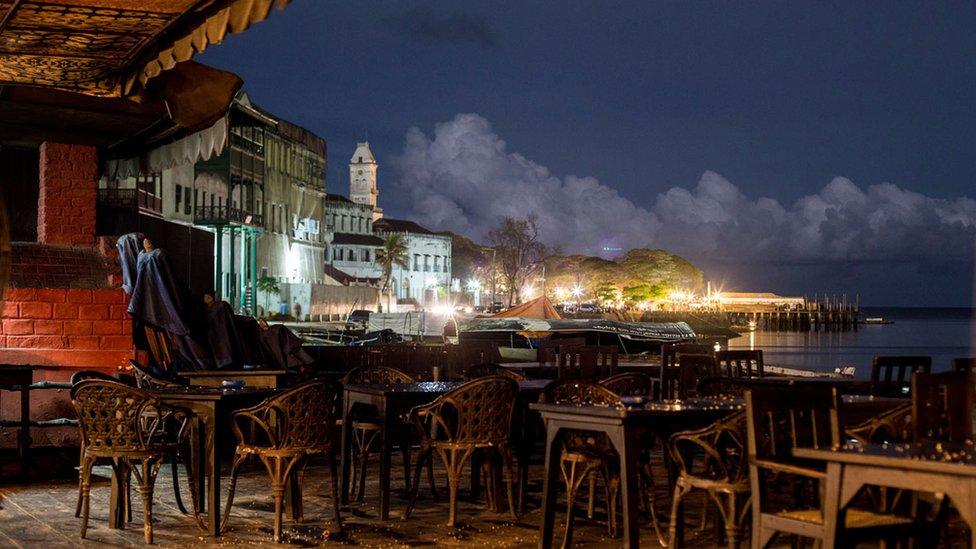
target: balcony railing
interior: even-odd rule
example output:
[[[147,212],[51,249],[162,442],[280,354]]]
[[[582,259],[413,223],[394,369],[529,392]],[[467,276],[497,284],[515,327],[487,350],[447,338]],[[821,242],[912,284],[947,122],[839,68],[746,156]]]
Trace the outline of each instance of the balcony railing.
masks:
[[[224,206],[197,206],[194,211],[194,223],[201,225],[218,225],[233,224],[253,226],[263,226],[263,215],[250,212],[241,209]]]
[[[141,189],[98,189],[97,201],[99,205],[124,209],[137,209],[162,214],[162,201],[161,197],[151,194]]]

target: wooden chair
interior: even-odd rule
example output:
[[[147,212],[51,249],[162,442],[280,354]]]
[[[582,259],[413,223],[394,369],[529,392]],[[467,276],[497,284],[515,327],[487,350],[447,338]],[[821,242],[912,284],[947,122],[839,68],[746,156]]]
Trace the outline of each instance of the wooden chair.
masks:
[[[526,378],[522,374],[515,372],[497,364],[478,364],[470,367],[465,371],[464,376],[465,381],[470,381],[484,377],[495,376],[500,376],[509,378],[517,382],[524,381]]]
[[[971,371],[976,370],[976,357],[964,357],[960,358],[953,358],[951,364],[952,370],[957,371]]]
[[[875,355],[872,360],[871,391],[871,396],[898,397],[906,397],[909,391],[911,375],[915,373],[931,373],[932,358],[928,356],[881,356]]]
[[[174,373],[150,366],[145,366],[130,358],[129,362],[137,387],[149,391],[185,387],[189,386],[189,381],[186,377],[179,376]]]
[[[191,414],[188,410],[164,404],[148,392],[116,382],[99,379],[92,379],[79,382],[71,388],[72,403],[77,412],[83,448],[80,466],[82,505],[81,538],[85,537],[88,525],[92,466],[98,459],[110,459],[117,479],[125,479],[131,474],[136,477],[143,502],[144,536],[146,543],[153,543],[152,499],[156,477],[164,456],[178,454],[192,428]],[[194,480],[192,468],[188,468],[192,487]],[[194,494],[192,502],[196,517],[197,504]]]
[[[476,364],[501,363],[502,359],[496,343],[481,341],[464,341],[457,345],[450,345],[445,348],[449,379],[460,379],[468,368]]]
[[[540,340],[537,350],[537,361],[544,363],[556,363],[562,347],[571,347],[586,346],[586,341],[585,337],[571,337],[565,338],[550,337]]]
[[[728,377],[736,378],[743,377],[762,377],[764,374],[763,350],[727,350],[715,352],[715,357],[720,373]]]
[[[796,459],[793,455],[794,448],[833,448],[841,443],[841,420],[840,397],[836,389],[827,387],[795,386],[786,391],[781,388],[755,388],[745,391],[752,504],[752,548],[766,548],[780,532],[824,541],[827,521],[836,521],[836,545],[851,546],[861,541],[898,538],[908,535],[919,535],[918,526],[911,519],[859,509],[849,509],[838,517],[824,517],[821,510],[804,505],[781,508],[774,506],[774,496],[790,492],[780,487],[770,490],[773,480],[792,479],[795,493],[798,485],[824,482],[827,477],[822,463]]]
[[[659,384],[661,388],[661,399],[669,399],[678,398],[671,392],[674,388],[675,380],[680,379],[679,358],[681,354],[706,355],[713,355],[714,351],[712,347],[704,344],[662,344],[661,349],[661,362],[659,374]]]
[[[618,374],[619,351],[617,346],[562,346],[558,356],[557,379],[569,378],[593,381]]]
[[[368,416],[364,419],[354,420],[352,424],[354,464],[356,464],[351,485],[353,491],[357,485],[358,476],[358,493],[355,501],[364,501],[366,475],[369,457],[380,444],[382,437],[387,435],[383,431],[383,423],[377,418]],[[395,383],[412,383],[416,381],[413,377],[397,369],[386,367],[364,367],[351,370],[342,380],[342,384],[372,384]],[[404,466],[404,486],[409,490],[409,449],[408,430],[401,431],[400,443]]]
[[[575,503],[584,480],[589,480],[592,494],[593,477],[598,474],[602,477],[606,488],[607,510],[607,528],[609,536],[615,536],[617,532],[616,521],[617,496],[620,483],[620,459],[606,434],[583,431],[564,432],[560,460],[562,477],[566,486],[567,518],[563,547],[572,547]],[[559,379],[547,385],[540,397],[540,402],[581,406],[623,407],[620,396],[601,384],[570,379]],[[592,519],[592,504],[588,509],[588,514]]]
[[[506,484],[509,509],[512,520],[517,520],[513,483],[513,451],[511,435],[513,413],[519,393],[518,383],[506,377],[495,376],[481,378],[467,383],[437,398],[432,403],[414,408],[409,415],[421,439],[421,448],[416,462],[410,502],[403,517],[409,519],[419,490],[420,475],[424,464],[432,462],[432,453],[436,451],[444,463],[449,483],[450,505],[448,527],[455,527],[457,510],[457,494],[464,466],[474,453],[494,450],[502,458],[503,480]],[[498,490],[494,480],[497,475],[490,473],[487,493],[490,506],[498,511]],[[484,460],[492,465],[495,460]]]
[[[671,436],[668,443],[668,452],[678,471],[672,502],[671,516],[668,531],[668,547],[677,547],[679,521],[683,520],[682,501],[691,491],[704,491],[716,505],[723,520],[728,548],[737,549],[742,541],[742,526],[749,510],[750,484],[746,445],[746,416],[744,412],[738,412],[702,429],[679,432]],[[695,469],[694,456],[701,454],[700,465]]]
[[[678,354],[679,361],[677,367],[661,368],[661,394],[663,399],[684,399],[699,396],[698,385],[703,379],[719,375],[714,355],[710,354]]]
[[[973,411],[976,404],[976,372],[960,370],[936,374],[913,374],[911,380],[912,412],[915,443],[927,440],[961,442],[973,438]]]
[[[175,372],[176,369],[175,364],[172,340],[168,332],[147,324],[144,328],[145,335],[148,343],[150,354],[156,367],[167,372]]]
[[[114,382],[120,382],[120,380],[109,374],[94,370],[79,370],[72,374],[69,381],[72,386],[87,380],[100,380]],[[82,472],[79,466],[79,484],[75,515],[76,519],[81,516],[83,498],[82,495]],[[83,439],[80,445],[80,455],[79,464],[83,463],[85,459],[85,447]],[[126,492],[125,496],[126,500],[127,518],[131,521],[131,506],[128,501],[128,493]]]
[[[228,496],[221,528],[225,529],[229,518],[241,465],[252,456],[259,458],[267,470],[271,481],[275,506],[274,539],[276,543],[281,541],[282,512],[286,483],[291,480],[298,495],[293,513],[297,522],[301,520],[301,489],[308,458],[315,455],[324,455],[330,470],[334,522],[338,531],[342,529],[339,507],[339,479],[336,460],[334,404],[342,388],[338,383],[326,381],[313,381],[293,388],[269,399],[256,406],[234,412],[231,416],[231,425],[237,440]]]

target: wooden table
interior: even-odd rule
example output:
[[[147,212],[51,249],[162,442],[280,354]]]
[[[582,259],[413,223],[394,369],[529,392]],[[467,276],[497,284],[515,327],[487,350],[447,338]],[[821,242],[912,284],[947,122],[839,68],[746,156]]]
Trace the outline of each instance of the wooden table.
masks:
[[[344,387],[343,414],[343,424],[341,444],[342,466],[341,498],[343,504],[348,504],[351,463],[351,447],[352,427],[357,406],[372,406],[377,412],[383,427],[382,445],[380,449],[380,520],[389,520],[392,436],[387,436],[399,427],[399,418],[415,406],[428,403],[463,384],[459,382],[419,382],[394,384],[348,384]],[[536,399],[549,380],[531,380],[520,382],[520,402],[526,403]],[[527,428],[521,412],[525,407],[519,406],[516,410],[516,431],[519,438],[525,437]],[[527,444],[518,444],[518,459],[528,460]],[[520,478],[521,490],[525,490],[523,482],[527,483],[527,474],[523,473]],[[520,471],[525,468],[520,460]]]
[[[976,450],[972,444],[957,444],[941,443],[941,450],[933,443],[914,444],[846,446],[836,450],[798,448],[793,452],[796,457],[826,461],[827,467],[823,508],[825,527],[829,529],[823,544],[824,549],[834,548],[837,526],[843,518],[843,512],[863,486],[870,485],[924,492],[938,492],[946,494],[970,529],[970,546],[976,549]]]
[[[221,512],[220,501],[221,458],[234,449],[226,444],[233,444],[227,436],[230,430],[228,420],[232,412],[255,405],[277,392],[273,389],[261,388],[224,389],[205,387],[196,387],[185,389],[178,388],[161,390],[153,392],[164,403],[189,409],[195,416],[197,439],[191,441],[191,454],[197,474],[197,485],[190,488],[196,490],[201,512],[207,513],[206,527],[210,536],[219,536]],[[112,511],[109,518],[110,527],[123,528],[125,509],[119,496],[123,488],[119,479],[113,479],[110,507]]]
[[[220,388],[224,380],[244,380],[246,388],[278,388],[286,373],[285,370],[252,369],[254,370],[207,370],[180,372],[180,375],[189,379],[191,386],[215,387]]]
[[[505,368],[520,373],[528,378],[544,379],[542,378],[554,379],[558,370],[558,365],[554,362],[539,362],[507,362],[499,364]],[[659,377],[660,371],[660,364],[659,360],[622,360],[618,362],[618,368],[619,372],[637,372],[646,374],[653,378]]]
[[[704,426],[743,407],[742,400],[689,399],[681,402],[653,402],[634,408],[618,408],[556,404],[531,404],[530,409],[538,411],[546,422],[547,437],[543,491],[543,518],[540,528],[539,547],[548,549],[552,544],[555,510],[556,488],[559,481],[561,437],[564,430],[582,430],[606,433],[621,459],[620,479],[622,503],[624,547],[639,548],[638,509],[638,438],[641,433],[651,431],[664,438],[677,431]]]
[[[0,421],[0,426],[14,426],[18,429],[17,444],[19,463],[19,472],[21,480],[27,480],[29,473],[30,422],[30,387],[33,382],[33,374],[34,368],[30,366],[11,366],[5,365],[0,367],[0,391],[16,391],[20,393],[20,416],[18,421]]]

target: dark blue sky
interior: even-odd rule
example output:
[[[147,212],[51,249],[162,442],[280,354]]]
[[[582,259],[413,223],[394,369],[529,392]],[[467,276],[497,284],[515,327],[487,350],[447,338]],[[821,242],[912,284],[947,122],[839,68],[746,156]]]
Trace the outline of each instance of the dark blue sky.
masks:
[[[884,182],[937,199],[976,195],[976,9],[973,5],[850,3],[606,2],[367,2],[349,3],[297,0],[290,7],[200,56],[200,61],[241,74],[253,99],[262,106],[327,138],[329,145],[329,191],[348,191],[347,163],[357,141],[367,134],[380,161],[381,201],[388,212],[408,216],[417,209],[393,164],[404,152],[405,133],[414,126],[433,138],[434,125],[451,121],[458,113],[478,113],[511,151],[548,168],[555,177],[592,176],[641,208],[654,208],[656,197],[674,187],[694,188],[705,171],[717,172],[752,200],[768,195],[789,209],[798,198],[818,193],[836,176],[844,176],[861,188]],[[948,305],[973,298],[970,263],[958,273],[968,277],[933,301]],[[783,282],[780,289],[800,291],[800,283]],[[959,265],[971,261],[971,249],[959,257]]]

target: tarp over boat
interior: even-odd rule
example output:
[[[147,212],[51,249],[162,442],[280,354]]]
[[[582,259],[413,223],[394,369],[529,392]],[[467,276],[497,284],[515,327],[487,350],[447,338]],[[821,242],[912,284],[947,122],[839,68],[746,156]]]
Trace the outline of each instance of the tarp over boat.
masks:
[[[624,322],[602,319],[544,319],[501,317],[473,319],[461,328],[461,332],[466,333],[513,332],[523,334],[537,334],[541,336],[554,333],[581,332],[597,332],[616,335],[622,338],[660,343],[671,343],[695,340],[696,333],[685,322],[647,323]]]
[[[547,297],[541,295],[540,297],[498,313],[490,318],[513,318],[557,320],[562,319],[558,312],[553,306]]]

